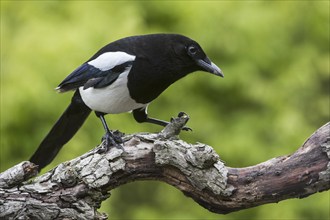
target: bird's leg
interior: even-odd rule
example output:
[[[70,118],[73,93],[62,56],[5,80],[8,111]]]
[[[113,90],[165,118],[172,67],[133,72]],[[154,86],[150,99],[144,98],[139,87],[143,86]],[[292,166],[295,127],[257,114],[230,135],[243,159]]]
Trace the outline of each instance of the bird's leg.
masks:
[[[149,117],[147,113],[146,108],[139,108],[141,109],[137,109],[133,110],[133,115],[136,121],[140,123],[145,122],[146,122],[159,125],[164,127],[168,125],[171,122],[164,121],[162,120]],[[192,131],[192,129],[188,127],[185,126],[181,129],[187,131]]]
[[[101,121],[105,131],[105,135],[102,137],[102,141],[105,141],[105,145],[106,149],[104,150],[108,150],[110,147],[111,146],[115,146],[120,148],[123,147],[119,144],[123,143],[121,136],[113,134],[108,127],[108,126],[104,117],[104,113],[96,112],[97,117],[99,117]]]

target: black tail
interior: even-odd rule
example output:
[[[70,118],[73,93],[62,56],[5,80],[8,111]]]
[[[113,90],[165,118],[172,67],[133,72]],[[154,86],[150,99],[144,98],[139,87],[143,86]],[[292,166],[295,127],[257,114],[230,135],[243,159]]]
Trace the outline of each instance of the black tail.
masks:
[[[69,106],[61,116],[41,143],[36,151],[30,159],[30,161],[39,166],[39,170],[40,170],[50,163],[55,157],[63,146],[72,138],[82,125],[92,110],[86,106],[83,101],[80,94],[78,89],[74,94],[74,95]]]

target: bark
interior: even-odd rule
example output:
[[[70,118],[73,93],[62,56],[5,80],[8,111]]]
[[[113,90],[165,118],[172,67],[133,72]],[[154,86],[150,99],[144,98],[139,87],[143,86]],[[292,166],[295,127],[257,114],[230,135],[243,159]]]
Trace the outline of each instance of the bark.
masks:
[[[27,161],[23,162],[0,174],[0,219],[107,219],[107,214],[96,212],[102,202],[110,196],[110,190],[129,182],[139,180],[154,180],[163,181],[177,188],[208,210],[218,213],[227,213],[248,208],[291,198],[302,198],[318,192],[329,190],[330,186],[330,122],[320,128],[292,155],[277,157],[251,167],[239,168],[232,168],[224,165],[219,156],[210,146],[201,143],[193,144],[186,143],[178,138],[178,134],[189,118],[181,113],[180,117],[173,119],[171,124],[158,134],[136,134],[123,137],[125,142],[122,149],[115,147],[104,153],[102,145],[75,159],[63,163],[46,173],[32,180],[28,180],[37,174],[37,166]]]

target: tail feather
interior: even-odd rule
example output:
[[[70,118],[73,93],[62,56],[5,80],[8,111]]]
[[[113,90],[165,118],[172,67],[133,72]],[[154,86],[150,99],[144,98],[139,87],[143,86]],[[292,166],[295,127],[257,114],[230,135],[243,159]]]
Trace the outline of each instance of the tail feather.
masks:
[[[74,95],[70,104],[65,111],[61,116],[41,143],[38,148],[30,159],[30,161],[38,165],[40,170],[50,163],[55,157],[63,146],[72,138],[82,125],[89,115],[91,111],[91,109],[85,105],[80,95],[79,90],[77,90]]]

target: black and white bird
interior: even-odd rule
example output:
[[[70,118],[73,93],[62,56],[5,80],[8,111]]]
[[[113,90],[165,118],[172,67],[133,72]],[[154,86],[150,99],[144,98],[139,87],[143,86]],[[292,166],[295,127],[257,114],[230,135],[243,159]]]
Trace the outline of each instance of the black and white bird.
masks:
[[[148,105],[173,83],[190,73],[197,71],[205,71],[223,77],[223,73],[207,56],[198,43],[187,37],[177,34],[152,34],[150,35],[132,36],[115,41],[103,47],[94,55],[65,78],[59,85],[56,90],[60,92],[75,91],[70,104],[41,143],[37,150],[31,158],[30,161],[38,165],[40,170],[52,161],[59,151],[74,135],[79,129],[92,110],[101,120],[106,133],[104,137],[108,146],[115,145],[121,140],[109,130],[109,129],[103,116],[107,114],[115,114],[132,111],[134,117],[137,122],[147,122],[157,124],[165,127],[169,122],[149,117],[147,113],[147,109]]]

